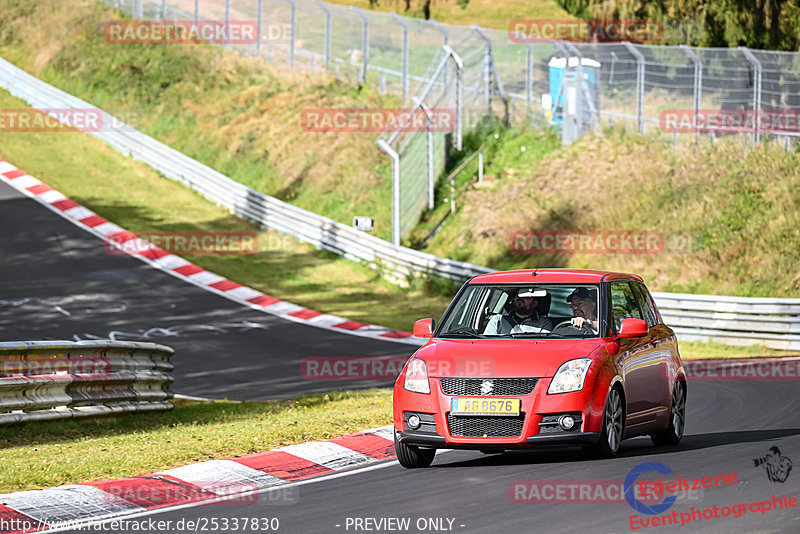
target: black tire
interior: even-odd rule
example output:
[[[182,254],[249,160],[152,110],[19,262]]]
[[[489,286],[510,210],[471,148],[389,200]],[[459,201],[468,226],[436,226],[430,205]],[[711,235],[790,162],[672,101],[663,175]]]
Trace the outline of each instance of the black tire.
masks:
[[[666,429],[651,435],[652,442],[657,446],[673,446],[679,444],[683,436],[685,425],[686,385],[682,382],[676,382],[673,391],[672,399],[669,418],[669,424]]]
[[[435,456],[435,449],[426,449],[411,445],[407,445],[399,441],[395,430],[394,439],[396,455],[399,462],[404,468],[425,468],[430,466]]]
[[[624,421],[625,417],[623,396],[618,388],[614,387],[609,392],[606,402],[603,418],[603,423],[598,443],[584,449],[588,456],[595,458],[611,458],[616,456],[619,450],[624,430]]]

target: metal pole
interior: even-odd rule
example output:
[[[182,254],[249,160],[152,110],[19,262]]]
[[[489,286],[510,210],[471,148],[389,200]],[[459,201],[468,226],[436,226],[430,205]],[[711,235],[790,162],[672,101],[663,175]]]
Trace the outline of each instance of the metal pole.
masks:
[[[482,148],[478,156],[478,182],[482,182],[483,179],[484,167],[483,149]]]
[[[462,149],[463,110],[463,62],[459,55],[448,45],[443,45],[443,48],[450,59],[452,59],[456,66],[456,119],[455,132],[456,136],[455,145],[458,150]]]
[[[257,31],[256,54],[257,56],[261,56],[260,55],[262,36],[263,10],[263,0],[258,0],[257,13]]]
[[[399,198],[400,194],[399,175],[399,170],[400,162],[398,153],[383,139],[379,139],[376,143],[383,150],[387,153],[392,160],[392,243],[395,247],[400,245],[400,209]]]
[[[161,19],[166,22],[167,14],[167,0],[162,0],[162,6]]]
[[[142,19],[143,17],[143,8],[142,1],[144,0],[134,0],[133,10],[133,14],[132,14],[134,19]]]
[[[329,69],[331,65],[331,15],[330,10],[326,7],[324,3],[319,0],[317,0],[317,4],[320,8],[325,14],[326,18],[325,31],[325,66]]]
[[[753,93],[753,120],[754,124],[753,129],[753,139],[754,143],[758,143],[760,139],[759,124],[759,117],[761,105],[762,64],[747,47],[739,47],[745,56],[754,68]]]
[[[443,46],[448,46],[449,40],[449,35],[442,24],[435,19],[431,19],[430,22],[443,36]],[[448,74],[446,68],[443,74],[443,83],[446,88],[448,85]]]
[[[296,6],[294,0],[285,0],[290,4],[291,8],[291,34],[290,38],[291,40],[289,48],[289,58],[290,68],[294,70],[295,60],[295,52],[296,32],[297,28],[296,21]]]
[[[691,48],[685,45],[681,45],[681,47],[693,63],[695,68],[694,77],[694,89],[693,93],[694,103],[694,118],[695,140],[696,144],[699,140],[699,132],[697,126],[701,98],[702,84],[702,72],[703,66],[701,61]]]
[[[644,91],[644,85],[645,67],[643,54],[628,41],[624,41],[623,43],[627,49],[635,58],[637,62],[637,126],[640,133],[645,133],[645,124],[643,111]]]
[[[484,93],[487,109],[487,114],[491,114],[492,94],[492,44],[490,39],[476,23],[472,27],[476,32],[486,43],[484,66],[484,76],[485,88]]]
[[[431,211],[434,207],[434,138],[432,130],[432,120],[430,112],[428,108],[423,102],[420,102],[416,105],[426,114],[426,122],[427,126],[426,130],[427,142],[427,186],[428,208]],[[416,109],[411,112],[416,114]]]
[[[195,0],[194,5],[194,18],[196,24],[199,20],[199,0]]]
[[[528,115],[532,118],[533,114],[533,74],[534,56],[532,46],[532,44],[528,43],[527,48],[527,61],[526,84],[526,103]]]
[[[359,82],[362,83],[366,83],[369,58],[369,23],[367,18],[360,9],[354,6],[350,6],[359,16],[362,20],[363,24],[362,51],[362,63],[361,74]]]
[[[409,82],[408,79],[408,59],[409,37],[408,25],[395,13],[392,13],[393,18],[403,27],[403,41],[402,64],[402,98],[404,103],[408,97]]]
[[[226,0],[225,5],[225,23],[226,33],[229,32],[230,24],[230,18],[231,0]],[[225,46],[226,50],[231,48],[231,42],[226,42]]]

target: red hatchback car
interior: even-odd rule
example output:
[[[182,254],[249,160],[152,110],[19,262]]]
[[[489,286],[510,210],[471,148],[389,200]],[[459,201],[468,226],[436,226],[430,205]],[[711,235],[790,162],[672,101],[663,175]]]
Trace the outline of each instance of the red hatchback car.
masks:
[[[437,448],[477,449],[487,453],[538,446],[583,446],[592,456],[607,457],[616,456],[623,438],[649,434],[656,445],[677,444],[682,438],[685,420],[686,378],[674,332],[664,323],[642,279],[636,275],[590,270],[541,269],[500,272],[473,277],[460,289],[435,330],[432,318],[415,322],[414,336],[432,338],[407,361],[395,384],[393,406],[396,454],[400,464],[409,468],[430,466]]]

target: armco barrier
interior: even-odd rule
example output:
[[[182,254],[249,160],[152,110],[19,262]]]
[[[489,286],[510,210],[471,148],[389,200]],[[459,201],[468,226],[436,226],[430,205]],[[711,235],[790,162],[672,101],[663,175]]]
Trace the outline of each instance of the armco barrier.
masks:
[[[0,343],[0,424],[4,424],[36,420],[48,420],[135,411],[167,410],[172,408],[170,388],[172,365],[169,360],[173,352],[172,348],[152,343],[101,341],[23,341]]]
[[[121,152],[147,164],[169,178],[185,184],[216,204],[225,207],[236,215],[350,259],[364,262],[372,267],[380,266],[387,278],[403,283],[409,276],[429,274],[460,281],[493,270],[482,266],[442,258],[390,243],[314,213],[296,207],[242,185],[131,127],[126,126],[110,131],[90,132]],[[760,344],[782,350],[800,350],[800,299],[776,299],[655,293],[654,296],[666,323],[674,327],[681,340],[710,340],[737,345]],[[97,108],[37,79],[4,60],[0,59],[0,86],[37,108]],[[111,116],[103,112],[103,121],[111,121]]]

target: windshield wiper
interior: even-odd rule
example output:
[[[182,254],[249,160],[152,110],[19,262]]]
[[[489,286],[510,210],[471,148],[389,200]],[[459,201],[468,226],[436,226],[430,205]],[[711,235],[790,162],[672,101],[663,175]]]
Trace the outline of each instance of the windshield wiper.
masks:
[[[443,334],[443,335],[439,337],[470,337],[483,338],[487,336],[485,336],[474,332],[464,331],[455,332]]]
[[[507,334],[510,336],[515,338],[532,337],[548,337],[553,335],[559,337],[564,337],[564,334],[555,334],[551,331],[552,332],[540,332],[536,333],[530,332],[520,332]]]

